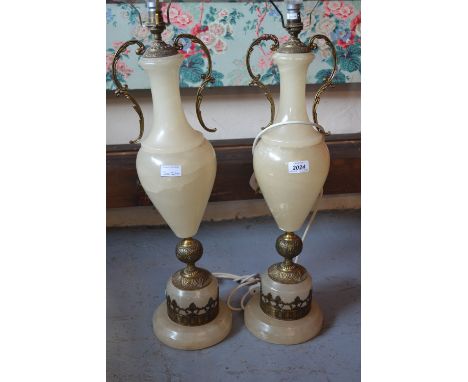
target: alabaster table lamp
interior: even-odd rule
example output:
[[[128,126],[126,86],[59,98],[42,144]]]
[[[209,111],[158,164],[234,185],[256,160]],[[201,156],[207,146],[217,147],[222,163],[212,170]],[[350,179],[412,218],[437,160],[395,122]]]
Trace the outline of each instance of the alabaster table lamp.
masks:
[[[285,259],[281,262],[271,265],[265,273],[261,275],[261,286],[260,293],[253,296],[246,306],[244,315],[246,327],[256,336],[266,341],[279,344],[295,344],[309,340],[318,334],[322,326],[323,318],[321,310],[313,296],[312,279],[308,271],[293,260],[302,250],[303,244],[301,238],[294,233],[301,227],[320,194],[328,173],[330,164],[329,152],[324,140],[326,133],[318,123],[316,109],[322,92],[330,85],[336,70],[336,54],[332,43],[326,36],[316,35],[306,45],[297,37],[304,27],[301,21],[299,1],[288,1],[287,6],[287,19],[285,27],[289,34],[289,39],[281,45],[275,35],[263,35],[253,42],[248,50],[247,59],[248,70],[252,78],[252,85],[262,88],[270,101],[272,107],[270,124],[255,141],[253,151],[253,162],[255,177],[267,204],[278,226],[283,232],[276,241],[276,250]],[[314,59],[313,51],[317,48],[316,41],[322,38],[332,51],[335,65],[329,76],[316,95],[313,110],[314,123],[310,121],[307,114],[305,94],[307,69]],[[276,114],[273,100],[267,88],[251,70],[249,60],[253,48],[262,42],[272,40],[273,61],[278,67],[280,74],[280,99],[279,108]]]
[[[182,107],[179,88],[179,70],[184,58],[179,52],[181,48],[179,41],[185,38],[200,45],[208,62],[208,70],[197,93],[196,110],[200,124],[208,131],[215,131],[206,127],[200,111],[203,90],[207,84],[215,81],[211,75],[211,56],[203,42],[193,35],[183,34],[177,36],[172,46],[164,42],[161,36],[166,27],[159,1],[147,1],[148,13],[147,24],[155,40],[147,49],[138,39],[125,42],[116,53],[113,63],[113,79],[117,88],[116,93],[129,99],[140,118],[140,133],[138,138],[130,143],[141,143],[136,162],[138,177],[148,197],[177,237],[181,239],[175,250],[177,258],[186,264],[185,268],[177,271],[169,278],[166,288],[166,299],[156,310],[153,317],[154,333],[160,341],[174,348],[192,350],[211,346],[223,340],[231,330],[231,312],[223,302],[219,300],[218,280],[207,270],[198,267],[194,264],[203,254],[202,244],[194,238],[201,222],[213,185],[216,173],[216,159],[214,149],[201,132],[195,130],[189,125]],[[128,92],[127,86],[122,86],[114,73],[120,55],[132,44],[138,45],[137,54],[141,55],[140,64],[149,77],[153,102],[153,124],[147,137],[143,140],[144,122],[143,115],[137,102]],[[169,6],[166,14],[169,21]]]

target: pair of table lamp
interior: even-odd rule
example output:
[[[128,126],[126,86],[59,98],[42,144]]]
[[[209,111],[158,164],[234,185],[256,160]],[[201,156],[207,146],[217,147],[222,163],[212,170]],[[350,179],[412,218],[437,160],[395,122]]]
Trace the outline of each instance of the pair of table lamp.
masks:
[[[247,69],[252,79],[251,85],[261,87],[271,104],[271,121],[254,142],[253,153],[254,172],[259,186],[278,226],[283,232],[276,241],[276,249],[285,261],[274,264],[262,275],[260,292],[249,300],[244,313],[245,324],[252,334],[268,342],[280,344],[294,344],[304,342],[316,336],[322,327],[323,317],[320,309],[312,294],[312,280],[306,269],[292,260],[302,251],[302,241],[295,233],[301,226],[318,198],[329,171],[330,157],[323,137],[327,134],[317,121],[317,108],[321,94],[331,83],[336,70],[336,54],[332,42],[324,35],[315,35],[306,45],[297,37],[303,28],[300,14],[301,0],[288,0],[287,5],[287,16],[285,24],[282,14],[272,2],[280,15],[283,26],[289,33],[289,39],[281,45],[275,35],[263,35],[253,42],[247,52]],[[195,266],[203,252],[202,244],[195,238],[211,193],[216,173],[216,157],[213,147],[203,134],[190,126],[182,108],[179,87],[179,69],[183,60],[181,39],[189,39],[201,47],[208,62],[208,69],[196,96],[196,113],[201,126],[207,131],[216,131],[205,126],[200,108],[205,87],[215,79],[211,76],[212,64],[209,51],[201,40],[191,34],[179,34],[171,46],[162,40],[162,34],[169,22],[169,5],[167,9],[167,23],[164,22],[160,2],[147,0],[148,16],[147,26],[154,37],[152,45],[147,48],[139,40],[131,40],[123,44],[116,53],[113,62],[113,80],[117,88],[116,93],[130,100],[140,119],[140,135],[130,143],[140,143],[144,130],[144,117],[137,102],[117,79],[116,66],[121,54],[131,45],[138,45],[137,54],[142,56],[139,63],[149,76],[153,101],[153,125],[148,135],[141,143],[136,162],[138,177],[147,195],[180,241],[176,247],[176,257],[187,265],[172,275],[166,284],[166,299],[155,311],[153,318],[154,333],[161,342],[173,348],[191,350],[206,348],[222,341],[231,332],[232,312],[219,297],[218,281],[209,271]],[[323,39],[333,52],[334,68],[315,96],[312,122],[308,119],[305,97],[306,73],[319,39]],[[268,40],[272,41],[273,60],[280,72],[280,103],[277,114],[273,99],[268,89],[252,71],[249,60],[254,47]]]

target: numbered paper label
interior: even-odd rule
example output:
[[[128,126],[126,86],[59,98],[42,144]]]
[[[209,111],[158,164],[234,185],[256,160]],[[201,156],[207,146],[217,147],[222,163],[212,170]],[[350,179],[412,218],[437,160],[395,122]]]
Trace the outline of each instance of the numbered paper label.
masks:
[[[182,176],[181,165],[162,165],[160,169],[160,176],[163,177],[178,177]]]
[[[300,161],[288,162],[288,172],[292,174],[305,173],[309,172],[309,161],[305,160],[307,161]]]

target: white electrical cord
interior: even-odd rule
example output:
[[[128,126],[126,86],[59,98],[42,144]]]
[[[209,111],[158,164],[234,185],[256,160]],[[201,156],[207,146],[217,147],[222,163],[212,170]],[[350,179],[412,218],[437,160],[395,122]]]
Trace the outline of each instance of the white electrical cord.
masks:
[[[259,274],[256,274],[241,276],[228,273],[216,273],[216,272],[212,275],[221,279],[230,279],[234,281],[240,283],[231,290],[229,294],[226,302],[229,308],[234,311],[240,311],[245,309],[245,305],[244,303],[247,296],[257,293],[260,280]],[[231,300],[238,290],[249,285],[249,290],[245,293],[241,299],[240,303],[240,307],[235,307],[231,305]]]
[[[220,279],[230,279],[239,284],[230,291],[226,303],[229,308],[234,311],[241,311],[245,309],[245,299],[249,296],[256,294],[259,290],[259,285],[261,280],[259,274],[243,275],[236,275],[228,273],[218,272],[214,272],[212,275]],[[288,121],[286,122],[282,122],[270,125],[259,133],[254,140],[252,147],[252,155],[256,145],[263,134],[272,129],[281,126],[292,124],[300,124],[313,126],[319,129],[323,127],[318,124],[307,121]],[[322,189],[312,209],[312,213],[303,234],[301,238],[302,242],[305,240],[311,225],[315,218],[318,208],[319,203],[323,195],[323,189]],[[231,301],[233,297],[239,289],[249,286],[248,291],[243,295],[240,301],[240,307],[236,307],[232,306]],[[297,263],[299,256],[297,256],[293,261]]]
[[[303,244],[307,235],[311,225],[314,220],[316,215],[318,211],[318,207],[323,195],[323,188],[322,188],[319,195],[316,200],[314,204],[312,209],[312,213],[310,218],[305,229],[301,238]],[[297,263],[298,260],[300,255],[297,255],[293,260],[294,263]]]
[[[299,124],[304,125],[308,125],[316,127],[318,130],[322,129],[323,131],[323,127],[317,123],[315,123],[308,121],[287,121],[285,122],[280,122],[269,126],[264,129],[258,134],[254,140],[252,147],[252,155],[254,152],[254,150],[258,142],[262,135],[263,135],[270,130],[274,128],[286,125]]]

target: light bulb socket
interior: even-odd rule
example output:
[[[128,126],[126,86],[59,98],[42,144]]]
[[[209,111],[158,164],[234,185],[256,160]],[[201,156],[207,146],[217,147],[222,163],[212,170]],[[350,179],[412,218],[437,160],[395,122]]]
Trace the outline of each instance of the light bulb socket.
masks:
[[[278,52],[291,54],[298,53],[308,53],[312,50],[308,46],[301,41],[298,36],[303,29],[303,24],[301,18],[301,14],[302,0],[286,0],[286,23],[285,28],[288,32],[290,36],[288,40],[279,47]]]
[[[156,14],[157,6],[156,1],[152,0],[148,0],[150,1],[146,1],[147,11],[148,15],[148,19],[146,23],[146,26],[151,29],[155,27],[156,25]]]
[[[302,3],[302,1],[287,1],[287,11],[286,18],[289,23],[289,21],[296,22],[301,22],[301,16],[300,12]]]
[[[178,52],[176,48],[166,43],[162,40],[162,34],[166,28],[166,23],[164,22],[163,15],[161,7],[161,2],[156,0],[147,0],[146,2],[148,14],[148,21],[146,25],[150,30],[151,33],[154,37],[154,41],[152,45],[145,52],[143,56],[145,58],[157,58],[176,55]]]

